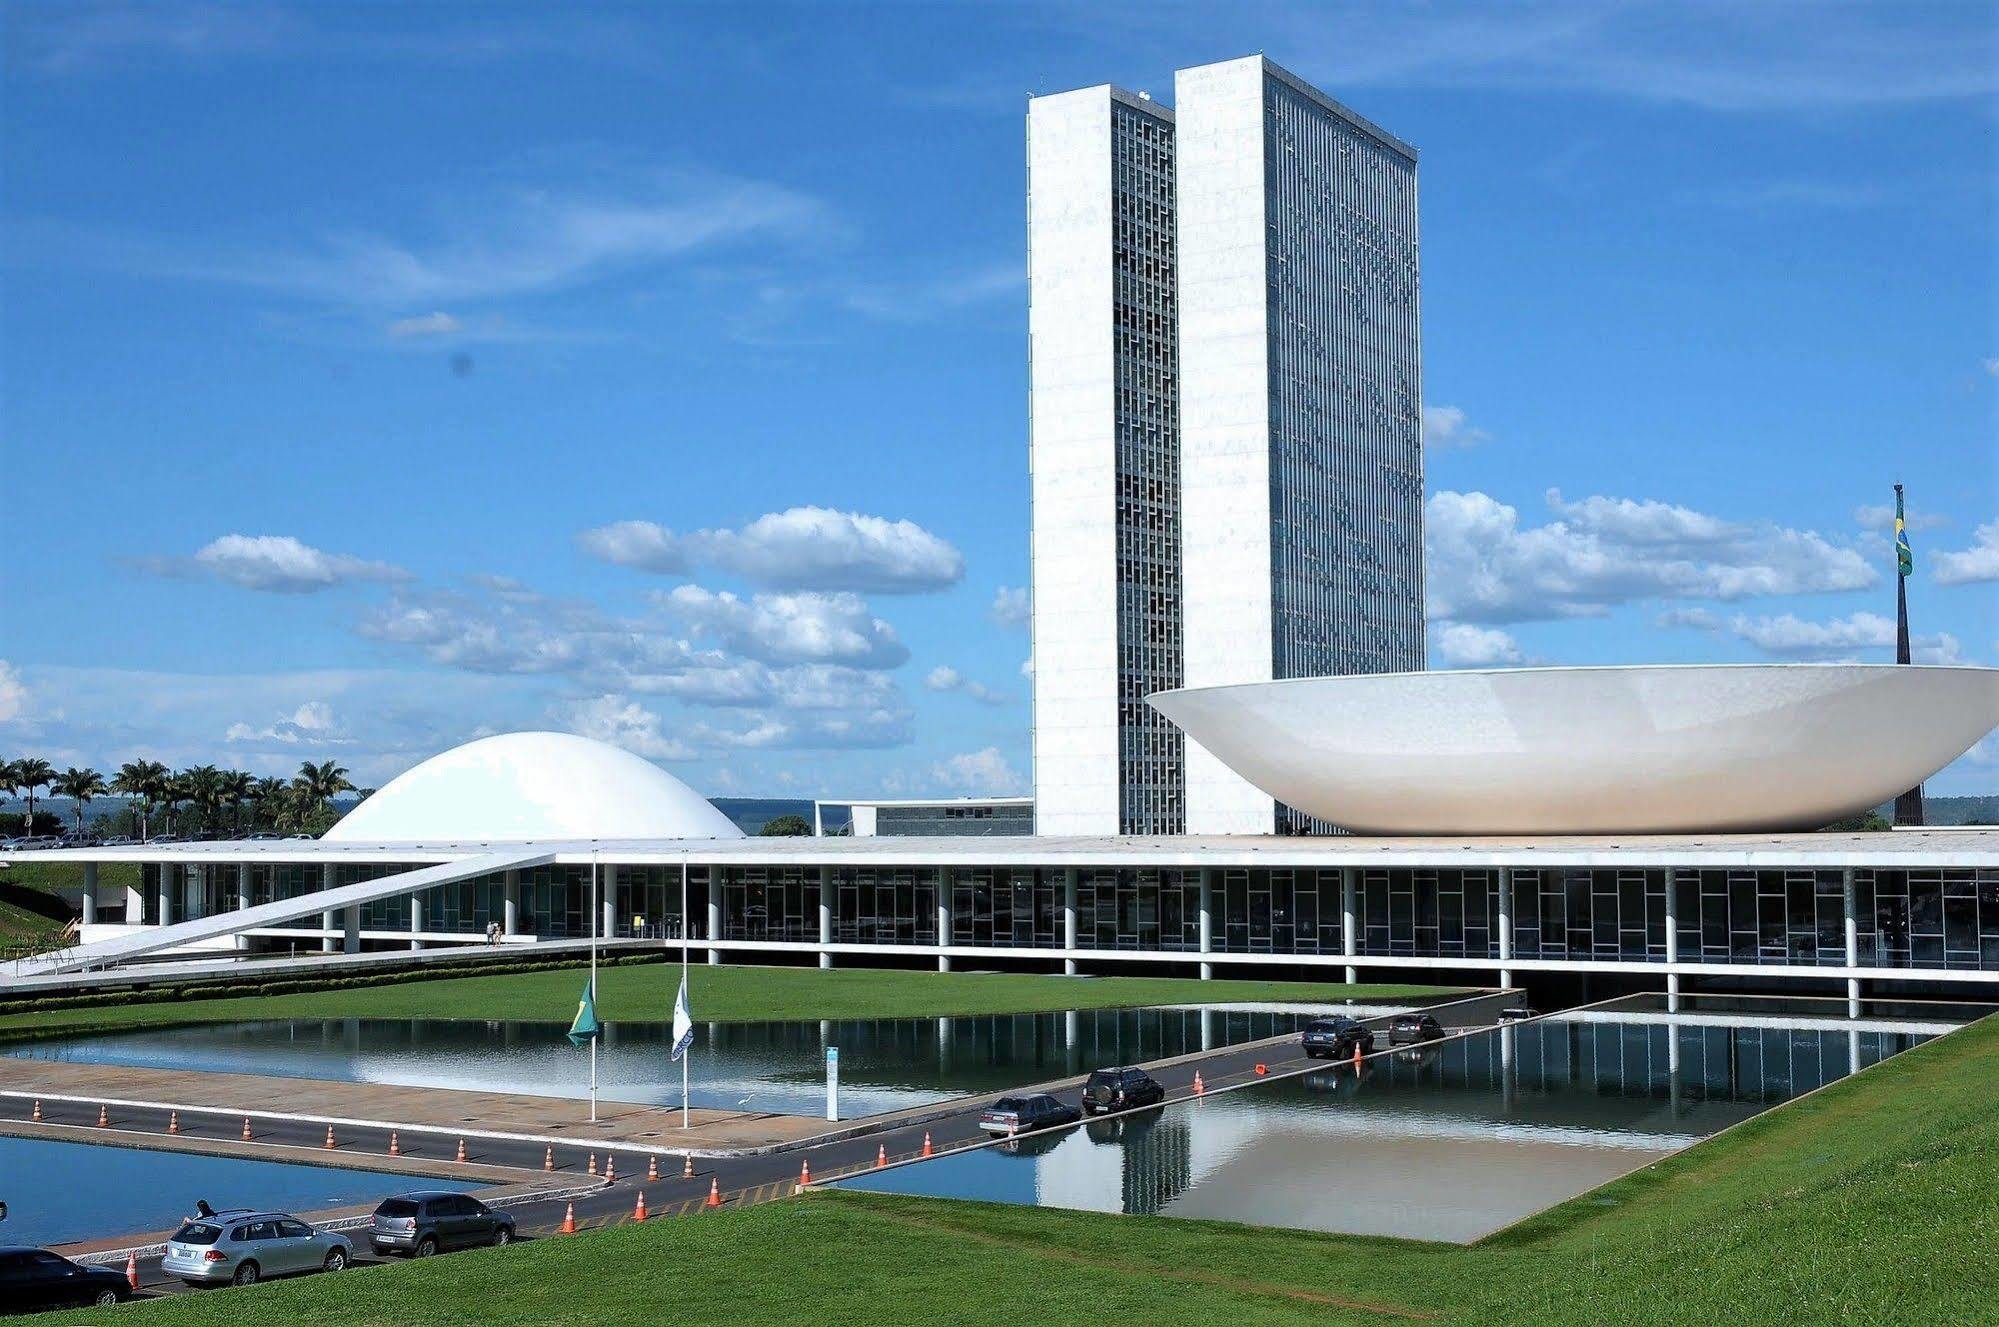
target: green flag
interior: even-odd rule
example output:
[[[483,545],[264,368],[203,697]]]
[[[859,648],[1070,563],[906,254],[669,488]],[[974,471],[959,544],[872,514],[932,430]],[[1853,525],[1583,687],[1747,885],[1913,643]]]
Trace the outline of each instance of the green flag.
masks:
[[[1896,494],[1896,507],[1894,527],[1899,576],[1905,578],[1911,575],[1913,570],[1913,558],[1905,523],[1902,492],[1898,484]]]
[[[567,1035],[574,1045],[581,1046],[599,1037],[602,1031],[594,1007],[594,991],[592,982],[586,981],[575,1018]]]

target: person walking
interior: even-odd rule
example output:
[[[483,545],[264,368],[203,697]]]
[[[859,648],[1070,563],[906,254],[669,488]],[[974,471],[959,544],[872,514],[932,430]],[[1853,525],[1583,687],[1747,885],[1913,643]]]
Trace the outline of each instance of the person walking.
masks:
[[[489,947],[497,947],[499,943],[500,933],[499,923],[490,920],[486,930],[486,936]]]

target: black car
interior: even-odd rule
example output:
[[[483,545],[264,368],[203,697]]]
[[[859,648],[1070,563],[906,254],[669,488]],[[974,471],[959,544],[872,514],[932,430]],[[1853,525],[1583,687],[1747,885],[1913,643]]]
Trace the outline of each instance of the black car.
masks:
[[[442,1249],[475,1245],[501,1246],[511,1242],[516,1234],[514,1218],[462,1193],[415,1192],[383,1200],[375,1210],[368,1238],[377,1254],[400,1253],[426,1258]]]
[[[106,1268],[82,1266],[44,1249],[14,1246],[0,1248],[0,1311],[31,1312],[62,1307],[85,1306],[108,1308],[131,1298],[132,1291],[123,1273]]]
[[[1008,1135],[1076,1123],[1081,1117],[1077,1108],[1069,1106],[1047,1093],[1023,1097],[1004,1097],[998,1100],[982,1114],[978,1125],[984,1132]]]
[[[1357,1047],[1364,1054],[1372,1053],[1375,1043],[1374,1033],[1352,1018],[1341,1016],[1316,1019],[1306,1027],[1301,1038],[1303,1049],[1309,1058],[1351,1059]]]
[[[1443,1039],[1446,1034],[1441,1024],[1433,1016],[1425,1014],[1405,1014],[1394,1017],[1389,1024],[1388,1041],[1391,1046]]]
[[[1142,1069],[1123,1067],[1095,1071],[1089,1077],[1081,1093],[1081,1108],[1085,1115],[1096,1115],[1148,1106],[1164,1101],[1165,1089]]]

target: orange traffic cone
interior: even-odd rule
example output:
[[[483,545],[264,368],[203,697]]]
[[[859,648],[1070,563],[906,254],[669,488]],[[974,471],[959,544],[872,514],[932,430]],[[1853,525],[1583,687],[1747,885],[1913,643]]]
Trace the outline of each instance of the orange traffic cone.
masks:
[[[1197,1070],[1194,1076],[1192,1088],[1193,1094],[1197,1096],[1203,1095],[1205,1091],[1204,1083],[1201,1073]]]
[[[555,1168],[553,1157],[552,1145],[547,1148],[545,1153],[544,1170],[551,1173]]]
[[[809,1158],[802,1161],[799,1183],[801,1188],[809,1186],[812,1181],[809,1166]]]
[[[691,1152],[683,1154],[684,1165],[683,1166],[683,1179],[693,1178],[695,1174],[694,1164],[692,1159]]]
[[[921,1155],[924,1157],[931,1157],[933,1153],[932,1141],[930,1132],[926,1130],[924,1134]]]
[[[399,1131],[393,1130],[392,1131],[388,1152],[389,1156],[400,1156],[399,1135]]]
[[[560,1234],[575,1234],[577,1229],[575,1218],[573,1201],[567,1204],[565,1216],[560,1228]]]
[[[464,1163],[467,1159],[465,1140],[461,1137],[458,1141],[456,1156],[457,1163]]]
[[[598,1175],[597,1161],[594,1153],[589,1154],[588,1169],[588,1173],[592,1176]]]
[[[138,1270],[135,1253],[128,1253],[125,1275],[129,1286],[135,1293],[139,1288]]]
[[[323,1146],[324,1149],[332,1149],[336,1148],[336,1144],[333,1127],[330,1124],[327,1129],[326,1137]]]
[[[178,1122],[177,1110],[172,1112],[171,1111],[168,1129],[169,1134],[177,1134],[181,1131]]]
[[[711,1208],[721,1207],[722,1202],[719,1190],[719,1182],[718,1178],[711,1177],[711,1189],[704,1206]]]
[[[875,1164],[876,1168],[884,1168],[888,1164],[886,1155],[885,1144],[878,1146],[878,1154]]]
[[[1356,1043],[1353,1056],[1353,1063],[1357,1070],[1361,1067],[1363,1060],[1363,1052],[1360,1044]]]
[[[643,1221],[647,1219],[647,1208],[644,1193],[642,1189],[638,1195],[633,1214],[633,1221]]]
[[[252,1140],[252,1132],[249,1118],[246,1114],[243,1118],[241,1133],[241,1138],[244,1142]]]
[[[42,1111],[40,1099],[36,1099],[33,1105],[32,1120],[39,1123],[42,1119]]]
[[[656,1155],[649,1157],[648,1169],[646,1178],[648,1182],[657,1182],[659,1178],[659,1174]]]
[[[615,1170],[615,1158],[613,1154],[607,1154],[604,1179],[609,1183],[614,1183],[616,1179]]]
[[[1260,1062],[1254,1065],[1254,1073],[1260,1076],[1268,1074],[1268,1066],[1264,1063]]]
[[[108,1127],[109,1123],[108,1116],[108,1109],[105,1105],[100,1105],[100,1113],[98,1122],[98,1127]]]

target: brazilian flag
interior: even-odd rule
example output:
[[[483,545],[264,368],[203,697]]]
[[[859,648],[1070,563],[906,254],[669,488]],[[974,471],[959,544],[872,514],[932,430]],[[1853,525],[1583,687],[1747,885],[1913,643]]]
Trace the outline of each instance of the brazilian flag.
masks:
[[[574,1045],[581,1046],[599,1037],[602,1031],[594,1007],[594,990],[592,982],[586,981],[575,1018],[567,1035]]]
[[[1894,526],[1894,533],[1898,564],[1898,575],[1904,578],[1909,577],[1913,570],[1913,559],[1911,547],[1907,535],[1902,494],[1898,485],[1896,496],[1896,508]]]

